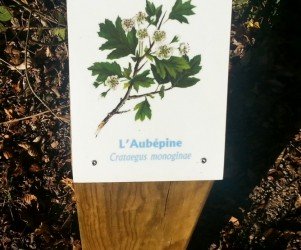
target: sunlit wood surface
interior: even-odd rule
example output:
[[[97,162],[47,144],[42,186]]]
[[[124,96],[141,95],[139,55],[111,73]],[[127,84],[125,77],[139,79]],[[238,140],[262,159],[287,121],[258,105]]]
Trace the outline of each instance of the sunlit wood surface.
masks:
[[[84,250],[96,250],[100,249],[111,250],[124,250],[141,249],[146,250],[177,249],[181,250],[186,248],[195,225],[212,186],[213,182],[207,181],[202,182],[164,182],[142,183],[121,183],[99,184],[75,184],[82,245]]]

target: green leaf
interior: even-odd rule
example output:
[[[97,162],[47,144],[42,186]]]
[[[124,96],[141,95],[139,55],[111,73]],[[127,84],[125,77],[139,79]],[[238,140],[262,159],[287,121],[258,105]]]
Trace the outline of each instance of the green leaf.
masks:
[[[147,59],[151,60],[149,61],[154,61],[154,57],[148,53],[145,54],[145,55]]]
[[[176,79],[171,79],[171,84],[172,82],[173,87],[185,88],[190,87],[194,85],[198,82],[200,81],[200,79],[193,77],[191,77],[199,73],[202,67],[200,65],[201,61],[201,57],[202,56],[198,55],[196,56],[190,60],[189,59],[187,56],[185,58],[189,64],[190,68],[181,72],[177,77]]]
[[[162,14],[162,5],[161,5],[157,8],[154,4],[154,3],[148,0],[146,2],[146,12],[148,15],[147,20],[150,24],[157,25],[159,21]]]
[[[196,84],[200,80],[197,78],[191,76],[193,76],[199,73],[202,67],[200,65],[201,61],[201,57],[199,54],[190,60],[187,56],[183,57],[183,58],[187,63],[189,66],[189,68],[181,71],[182,72],[178,72],[176,78],[172,77],[167,71],[165,78],[162,78],[160,74],[158,74],[157,69],[158,69],[155,65],[151,65],[152,72],[155,79],[158,84],[165,84],[171,82],[173,86],[174,87],[185,88],[190,87]]]
[[[131,81],[131,84],[132,82],[134,88],[137,92],[139,91],[139,87],[148,88],[153,84],[155,83],[153,78],[148,77],[148,76],[150,72],[151,71],[147,70],[142,73],[135,76]]]
[[[93,85],[96,89],[98,87],[103,83],[98,82],[95,81],[93,84]]]
[[[135,117],[136,122],[138,120],[144,121],[145,119],[146,118],[151,119],[152,115],[152,111],[151,110],[150,105],[147,99],[144,99],[146,100],[142,102],[137,104],[134,109],[135,110],[137,110]]]
[[[104,98],[106,97],[109,91],[109,90],[106,91],[101,93],[101,97]]]
[[[157,69],[155,65],[152,64],[151,67],[152,72],[154,77],[158,84],[165,84],[170,82],[170,78],[171,77],[167,76],[164,78],[163,78],[157,73]]]
[[[66,24],[67,22],[67,17],[65,12],[60,12],[58,9],[55,13],[54,11],[54,16],[60,25],[61,24]]]
[[[169,16],[169,19],[176,20],[180,22],[181,23],[188,23],[188,21],[186,17],[184,16],[189,16],[195,14],[192,10],[196,7],[192,5],[191,4],[191,0],[183,2],[183,0],[177,0],[174,6],[173,7],[171,12]]]
[[[0,24],[0,33],[5,32],[6,32],[7,28],[8,27],[5,27],[1,22]]]
[[[161,98],[162,99],[163,99],[165,95],[165,87],[163,84],[160,89],[159,94]]]
[[[199,82],[200,80],[200,79],[193,77],[179,77],[179,78],[173,81],[172,83],[173,87],[183,88],[187,88],[192,86]]]
[[[57,36],[59,41],[64,41],[66,38],[66,28],[53,28],[51,31],[52,35]]]
[[[115,62],[112,63],[106,62],[97,63],[99,62],[95,63],[90,67],[87,69],[92,71],[92,76],[98,75],[96,76],[98,76],[95,83],[94,84],[95,87],[98,87],[99,85],[104,83],[107,78],[107,77],[111,76],[116,75],[119,77],[122,77],[122,74],[121,67]]]
[[[169,75],[173,78],[176,78],[177,74],[185,70],[190,68],[190,66],[186,60],[182,57],[176,57],[174,56],[167,60],[158,60],[156,57],[155,60],[157,71],[161,78],[165,79],[167,75]]]
[[[123,75],[125,78],[130,79],[130,75],[132,74],[132,66],[130,62],[128,68],[124,68]]]
[[[126,34],[122,27],[122,21],[120,17],[118,17],[114,25],[112,21],[106,19],[105,22],[99,25],[100,29],[98,33],[99,36],[107,40],[100,48],[100,50],[114,50],[106,57],[109,59],[116,59],[121,58],[127,56],[131,54],[135,55],[135,51],[138,43],[138,40],[136,36],[136,31],[133,27],[132,31]]]
[[[174,36],[174,37],[171,42],[171,43],[175,43],[179,42],[179,37],[178,36]]]
[[[190,68],[186,71],[185,72],[186,74],[191,76],[196,74],[199,73],[202,68],[201,64],[200,66],[201,60],[201,55],[198,55],[194,57],[190,60],[187,55],[184,57],[187,61],[189,64]]]
[[[13,17],[8,9],[4,6],[0,6],[0,21],[7,22],[5,21],[10,21],[12,18]]]

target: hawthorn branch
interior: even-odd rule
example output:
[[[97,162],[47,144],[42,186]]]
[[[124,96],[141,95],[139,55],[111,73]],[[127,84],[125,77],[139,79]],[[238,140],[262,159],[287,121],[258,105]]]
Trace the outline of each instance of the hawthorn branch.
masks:
[[[107,115],[101,122],[98,126],[96,133],[96,137],[97,137],[100,131],[107,123],[113,116],[120,113],[120,110],[128,99],[129,99],[131,91],[133,88],[133,83],[130,83],[125,95],[124,96],[113,110],[109,113]],[[135,65],[133,74],[133,78],[138,74],[143,67],[144,67],[145,63],[140,67],[139,67],[141,62],[146,56],[146,55],[150,53],[155,43],[153,40],[148,50],[140,57],[139,56]],[[160,23],[159,24],[158,29],[159,31],[161,27],[166,14],[166,12],[165,12],[162,18]]]
[[[158,27],[158,29],[159,31],[163,23],[163,21],[166,15],[167,11],[165,11],[165,12]],[[168,19],[165,21],[165,24],[168,20]]]
[[[119,113],[119,111],[121,108],[123,106],[130,95],[130,93],[133,87],[133,84],[130,84],[125,95],[120,101],[114,109],[109,113],[108,114],[101,122],[98,126],[96,133],[96,138],[100,131],[106,124],[111,118],[114,115]]]
[[[147,62],[144,63],[144,64],[139,67],[138,71],[139,71],[145,66]]]
[[[122,114],[130,112],[132,110],[126,110],[122,111],[119,111],[115,114]]]
[[[159,91],[155,91],[151,92],[139,95],[132,95],[128,97],[128,100],[136,99],[149,96],[152,95],[158,94],[161,92]],[[172,86],[168,88],[163,91],[168,91],[174,88],[172,87],[174,86]]]
[[[96,133],[96,137],[97,137],[100,131],[114,115],[119,114],[120,112],[121,107],[123,106],[128,99],[130,95],[131,91],[133,87],[133,83],[130,83],[130,84],[125,95],[124,96],[117,105],[101,122],[98,126]],[[142,56],[137,59],[134,70],[133,77],[135,77],[143,67],[145,65],[143,65],[140,67],[139,67],[141,62],[149,51],[151,50],[154,45],[154,43],[152,43],[152,44],[148,51]]]

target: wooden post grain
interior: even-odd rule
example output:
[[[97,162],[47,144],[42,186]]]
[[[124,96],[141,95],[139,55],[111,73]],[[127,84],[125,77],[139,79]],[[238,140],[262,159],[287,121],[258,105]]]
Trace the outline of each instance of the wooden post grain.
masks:
[[[138,249],[149,250],[174,249],[181,250],[186,248],[195,225],[212,186],[213,182],[209,181],[201,182],[164,182],[142,183],[121,183],[99,184],[75,184],[76,195],[82,245],[84,250],[134,250]]]

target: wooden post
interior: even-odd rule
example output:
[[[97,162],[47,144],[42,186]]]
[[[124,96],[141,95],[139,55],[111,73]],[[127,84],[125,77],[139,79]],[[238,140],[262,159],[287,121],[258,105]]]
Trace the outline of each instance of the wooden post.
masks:
[[[164,182],[142,183],[121,183],[99,184],[75,184],[82,246],[84,250],[124,250],[141,249],[145,250],[178,249],[176,250],[186,249],[191,235],[198,218],[212,186],[213,181],[205,181],[201,182]]]

